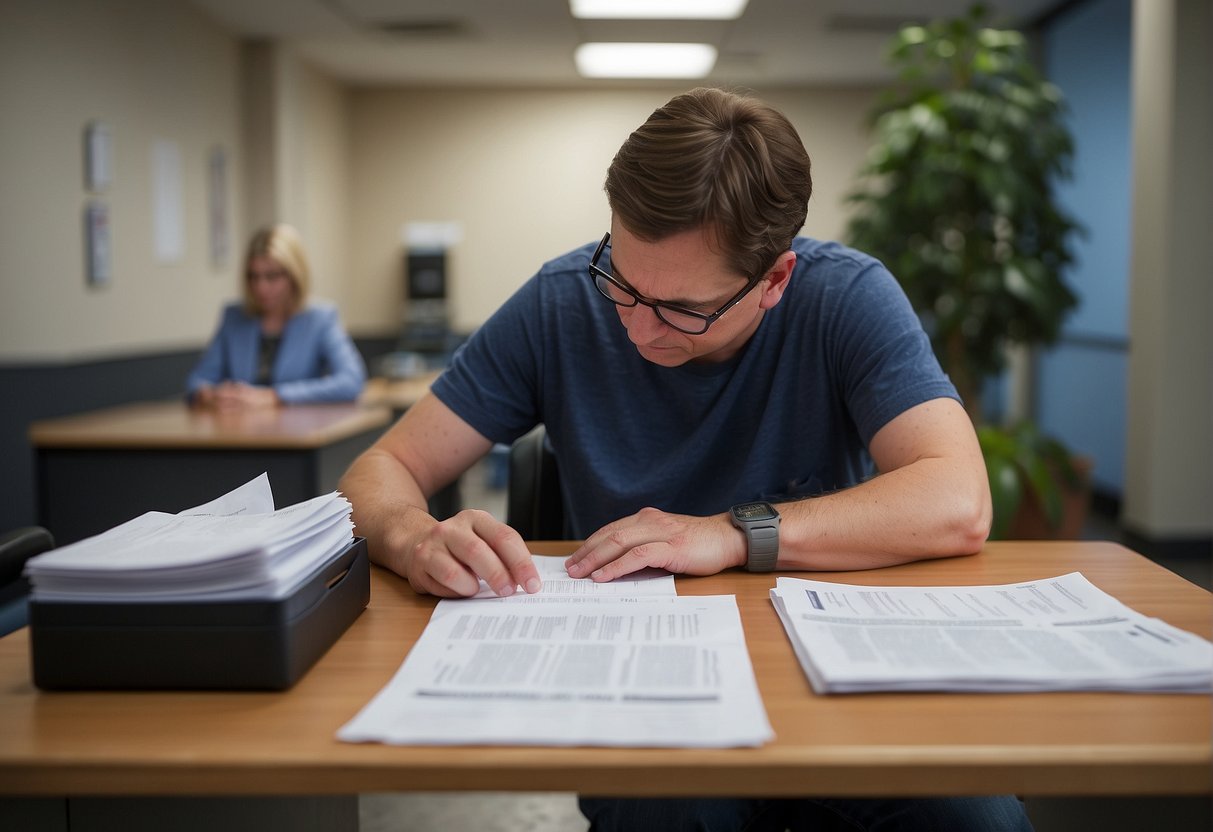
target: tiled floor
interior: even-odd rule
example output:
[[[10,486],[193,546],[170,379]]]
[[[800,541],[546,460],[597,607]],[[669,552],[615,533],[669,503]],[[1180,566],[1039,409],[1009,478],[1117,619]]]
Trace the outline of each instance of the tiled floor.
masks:
[[[589,825],[577,808],[575,794],[538,792],[534,793],[368,794],[360,798],[361,832],[585,832]],[[1208,801],[1199,798],[1159,799],[1084,800],[1054,799],[1029,801],[1029,811],[1038,832],[1096,828],[1110,832],[1126,832],[1143,829],[1213,830],[1213,818]],[[482,508],[504,520],[505,491],[494,486],[490,463],[482,463],[464,478],[462,489],[463,506]],[[1213,588],[1213,559],[1206,557],[1154,557],[1160,564],[1208,590]],[[1125,540],[1114,521],[1096,515],[1090,519],[1083,536],[1089,539]]]
[[[505,464],[505,460],[494,452],[476,465],[465,474],[460,483],[460,489],[463,507],[480,508],[490,512],[495,518],[505,520],[506,490],[502,485],[505,479],[505,471],[497,467]]]
[[[413,794],[367,794],[360,797],[360,832],[586,832],[588,823],[578,810],[575,795],[563,793],[478,793],[442,794],[417,793]]]
[[[1119,528],[1114,518],[1092,513],[1084,526],[1083,538],[1094,540],[1111,540],[1122,543],[1149,557],[1160,565],[1207,590],[1213,591],[1213,552],[1207,546],[1202,548],[1197,546],[1180,547],[1183,551],[1177,551],[1177,547],[1167,547],[1167,551],[1155,550],[1133,539]]]

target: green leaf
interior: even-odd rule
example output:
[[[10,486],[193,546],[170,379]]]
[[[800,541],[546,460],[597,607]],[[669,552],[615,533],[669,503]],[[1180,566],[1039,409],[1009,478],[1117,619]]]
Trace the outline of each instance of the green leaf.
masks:
[[[945,371],[978,389],[983,375],[1001,370],[1008,343],[1050,343],[1077,302],[1062,274],[1072,259],[1068,241],[1082,229],[1054,201],[1054,182],[1069,176],[1073,149],[1060,90],[1039,77],[1021,33],[990,26],[988,9],[975,5],[964,16],[901,29],[887,53],[900,81],[885,90],[871,120],[874,145],[847,200],[856,208],[845,236],[848,242],[888,264],[924,322]],[[964,349],[947,348],[959,340]]]
[[[1021,461],[1022,468],[1026,471],[1033,494],[1043,511],[1048,525],[1052,529],[1056,530],[1061,527],[1063,518],[1063,505],[1061,491],[1051,466],[1041,457],[1030,457]]]
[[[986,459],[993,509],[993,521],[990,535],[991,539],[1004,539],[1008,533],[1013,519],[1019,508],[1023,495],[1023,483],[1018,469],[1011,460],[995,455]]]

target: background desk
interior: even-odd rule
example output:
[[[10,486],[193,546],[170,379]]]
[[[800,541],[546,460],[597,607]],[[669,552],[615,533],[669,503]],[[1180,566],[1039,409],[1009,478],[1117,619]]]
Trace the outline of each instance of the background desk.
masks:
[[[775,577],[737,572],[676,581],[680,595],[736,593],[759,687],[777,738],[761,748],[712,750],[488,747],[396,747],[339,743],[333,736],[392,676],[427,622],[435,600],[414,595],[404,580],[375,568],[370,607],[294,689],[281,693],[40,693],[30,685],[27,630],[0,639],[0,795],[303,795],[393,791],[467,790],[570,791],[631,795],[975,794],[1013,792],[1023,795],[1201,795],[1210,793],[1210,700],[1207,696],[1118,693],[813,695],[766,594]],[[978,556],[918,563],[872,571],[824,574],[823,579],[870,585],[994,584],[1046,577],[1076,570],[1131,607],[1208,637],[1213,623],[1211,594],[1118,545],[1107,543],[992,543]],[[569,552],[570,544],[535,544],[536,551]]]
[[[398,418],[403,412],[417,403],[429,390],[431,385],[441,374],[442,370],[435,370],[415,377],[400,379],[377,377],[368,379],[359,401],[367,406],[387,406],[391,408],[394,416]]]
[[[369,379],[359,400],[363,404],[369,406],[385,406],[391,408],[393,420],[398,419],[406,410],[419,402],[429,390],[431,385],[443,371],[435,370],[414,377],[399,379],[376,377]],[[438,519],[444,519],[452,516],[462,509],[461,479],[456,480],[430,497],[428,505],[429,512]]]
[[[268,471],[277,506],[289,505],[334,489],[345,468],[381,433],[391,418],[387,408],[348,404],[304,405],[234,412],[196,411],[177,401],[127,405],[64,418],[34,422],[29,435],[35,450],[40,524],[51,530],[59,546],[105,530],[151,509],[174,512],[206,502],[264,472]]]

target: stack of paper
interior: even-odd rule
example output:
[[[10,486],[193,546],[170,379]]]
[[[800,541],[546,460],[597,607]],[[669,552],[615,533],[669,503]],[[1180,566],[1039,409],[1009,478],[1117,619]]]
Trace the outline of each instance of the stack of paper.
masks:
[[[770,595],[811,685],[817,693],[925,690],[976,691],[1031,691],[1090,690],[1205,693],[1213,691],[1213,646],[1205,639],[1140,614],[1095,587],[1079,572],[1020,584],[985,586],[902,587],[857,586],[781,577]]]
[[[689,747],[757,746],[773,736],[757,689],[734,596],[677,597],[671,575],[653,572],[600,584],[567,576],[561,558],[535,557],[545,587],[536,595],[517,594],[503,599],[444,600],[438,604],[427,627],[392,680],[337,736],[344,741],[402,744],[476,744]]]
[[[32,598],[37,601],[133,601],[218,600],[286,597],[323,563],[343,552],[353,541],[350,503],[336,492],[275,511],[267,475],[262,476],[210,503],[176,514],[150,512],[101,534],[32,558],[24,569],[32,585]]]

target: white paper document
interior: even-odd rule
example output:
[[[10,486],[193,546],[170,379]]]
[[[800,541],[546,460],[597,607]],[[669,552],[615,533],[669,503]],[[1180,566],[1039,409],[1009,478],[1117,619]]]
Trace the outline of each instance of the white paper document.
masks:
[[[905,690],[1013,691],[1096,690],[1163,692],[1213,692],[1213,645],[1201,637],[1140,614],[1095,587],[1080,573],[1014,584],[985,586],[903,587],[859,586],[780,577],[770,597],[813,688],[818,694]]]
[[[267,477],[263,475],[218,499],[177,514],[149,512],[100,534],[31,558],[24,567],[32,586],[32,597],[40,601],[116,601],[227,600],[251,598],[280,598],[290,594],[321,565],[340,554],[353,543],[350,503],[336,492],[275,511]]]
[[[773,736],[758,692],[734,596],[683,597],[667,595],[620,597],[589,595],[539,603],[445,600],[438,604],[427,627],[390,683],[337,734],[343,741],[433,745],[488,744],[573,746],[714,747],[757,746]]]
[[[541,592],[533,594],[526,594],[520,586],[512,596],[499,597],[482,578],[479,592],[472,598],[515,602],[548,602],[559,599],[578,598],[617,598],[641,595],[662,595],[675,596],[676,592],[673,575],[663,570],[646,568],[609,582],[595,582],[589,578],[571,578],[563,564],[567,558],[563,556],[545,556],[532,554],[532,558],[542,583]]]
[[[179,515],[204,515],[233,516],[245,514],[271,514],[275,509],[272,491],[267,472],[262,474],[245,484],[207,503],[179,512]]]

